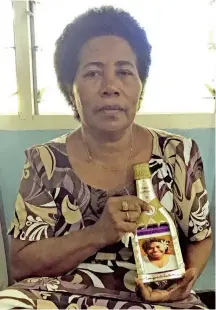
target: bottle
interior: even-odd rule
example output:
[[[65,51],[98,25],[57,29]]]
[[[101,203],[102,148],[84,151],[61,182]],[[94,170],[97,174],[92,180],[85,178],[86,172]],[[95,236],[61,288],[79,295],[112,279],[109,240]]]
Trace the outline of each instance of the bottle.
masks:
[[[138,164],[134,166],[134,177],[136,184],[137,196],[148,204],[150,210],[142,212],[137,222],[137,229],[136,233],[132,238],[132,243],[135,259],[138,277],[145,283],[158,282],[166,280],[182,278],[185,272],[185,267],[179,242],[177,230],[173,220],[168,211],[164,208],[155,194],[151,178],[151,173],[148,164],[142,163],[144,164]]]

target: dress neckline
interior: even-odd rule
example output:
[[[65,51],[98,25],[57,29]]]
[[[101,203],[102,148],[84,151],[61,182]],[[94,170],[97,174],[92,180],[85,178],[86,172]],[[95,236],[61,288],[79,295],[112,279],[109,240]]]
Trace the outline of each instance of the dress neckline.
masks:
[[[64,135],[64,142],[61,142],[64,144],[65,150],[65,154],[67,159],[68,165],[70,169],[78,180],[85,186],[94,191],[99,191],[106,194],[108,196],[110,196],[110,192],[111,193],[118,195],[123,195],[123,194],[127,195],[128,193],[131,194],[133,190],[134,192],[135,182],[133,181],[127,184],[123,187],[119,188],[114,188],[110,190],[100,189],[102,188],[96,188],[88,184],[81,179],[77,174],[73,168],[71,163],[70,162],[68,155],[66,144],[68,136],[72,133],[70,132],[69,132]],[[156,148],[156,139],[157,135],[156,134],[152,128],[145,127],[151,134],[153,138],[152,145],[152,151],[151,156],[148,162],[147,161],[148,165],[152,160],[153,155],[155,154]]]

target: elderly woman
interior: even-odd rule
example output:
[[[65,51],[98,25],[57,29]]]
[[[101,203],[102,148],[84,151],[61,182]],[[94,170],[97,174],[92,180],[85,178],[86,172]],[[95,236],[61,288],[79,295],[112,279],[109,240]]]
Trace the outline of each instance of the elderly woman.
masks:
[[[11,267],[16,283],[6,291],[1,292],[0,308],[57,309],[87,308],[118,309],[134,308],[139,309],[153,308],[155,303],[170,307],[191,308],[204,306],[198,298],[191,290],[195,281],[202,271],[208,259],[212,244],[207,195],[204,180],[202,160],[196,143],[189,139],[162,131],[138,126],[134,121],[136,113],[139,108],[149,71],[151,48],[145,32],[133,18],[126,12],[109,7],[103,7],[99,9],[93,9],[78,17],[66,27],[56,43],[54,61],[59,87],[74,111],[75,118],[80,121],[80,127],[61,137],[41,145],[34,146],[26,150],[26,161],[17,199],[15,214],[9,233],[12,237],[11,246]],[[152,174],[152,179],[157,196],[173,217],[187,244],[184,257],[187,270],[185,277],[167,289],[152,289],[137,280],[132,247],[126,248],[121,241],[123,234],[136,231],[136,221],[142,211],[147,210],[147,206],[137,198],[133,178],[133,165],[142,162],[149,163]],[[125,200],[130,208],[127,215],[122,205]],[[142,296],[136,293],[136,281]]]

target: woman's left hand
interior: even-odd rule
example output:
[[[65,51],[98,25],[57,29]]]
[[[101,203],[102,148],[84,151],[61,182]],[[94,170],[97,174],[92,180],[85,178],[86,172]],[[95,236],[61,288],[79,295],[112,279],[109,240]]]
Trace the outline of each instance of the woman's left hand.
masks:
[[[177,301],[185,299],[189,295],[192,288],[197,278],[196,271],[195,267],[187,270],[183,278],[179,279],[176,283],[172,285],[166,290],[153,289],[138,279],[136,279],[136,282],[141,294],[145,301],[154,302],[168,302]]]

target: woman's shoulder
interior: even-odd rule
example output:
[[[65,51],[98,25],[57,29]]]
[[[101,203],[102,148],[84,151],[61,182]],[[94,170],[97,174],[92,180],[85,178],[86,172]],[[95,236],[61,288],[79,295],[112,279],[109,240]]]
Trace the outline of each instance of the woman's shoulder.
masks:
[[[182,142],[186,139],[190,139],[182,135],[159,129],[153,128],[147,128],[147,130],[149,130],[153,136],[155,138],[161,141],[166,141],[166,143],[173,143],[178,144]]]
[[[25,152],[30,154],[33,153],[34,153],[41,149],[45,148],[49,149],[50,148],[60,149],[65,148],[66,144],[67,136],[70,134],[69,133],[62,135],[58,137],[57,137],[45,142],[37,144],[34,144],[29,147],[25,149]]]
[[[184,153],[189,151],[194,146],[198,147],[197,146],[195,141],[188,137],[175,133],[170,132],[163,130],[152,128],[147,128],[151,133],[152,134],[154,139],[153,154],[158,155],[163,158],[166,159],[170,158],[168,159],[174,158],[176,154],[184,154]]]
[[[25,153],[27,160],[30,164],[30,165],[35,167],[43,165],[46,167],[52,166],[52,167],[56,166],[57,160],[59,163],[59,158],[64,159],[62,158],[67,158],[66,141],[69,134],[69,133],[63,135],[43,143],[37,144],[35,144],[25,150]]]

